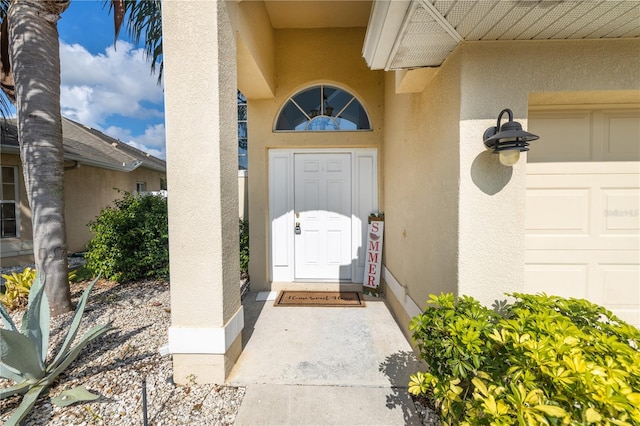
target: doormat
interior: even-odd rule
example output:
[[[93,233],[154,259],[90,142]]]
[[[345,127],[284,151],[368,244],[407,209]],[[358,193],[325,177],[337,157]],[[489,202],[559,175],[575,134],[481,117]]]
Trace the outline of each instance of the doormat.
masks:
[[[329,307],[365,307],[365,302],[362,293],[354,291],[341,292],[339,291],[285,291],[280,292],[273,306],[306,306]]]

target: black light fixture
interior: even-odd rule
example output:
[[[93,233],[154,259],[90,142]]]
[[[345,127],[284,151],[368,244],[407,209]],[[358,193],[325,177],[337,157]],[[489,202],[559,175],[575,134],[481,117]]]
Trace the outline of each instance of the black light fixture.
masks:
[[[500,112],[497,122],[497,126],[493,126],[484,131],[483,140],[487,149],[492,149],[494,154],[499,154],[499,159],[500,163],[506,166],[514,166],[518,161],[520,156],[520,152],[528,151],[529,141],[538,140],[539,136],[522,130],[522,127],[520,123],[513,121],[513,112],[509,109],[505,109]],[[502,116],[506,113],[508,114],[508,121],[501,125]]]

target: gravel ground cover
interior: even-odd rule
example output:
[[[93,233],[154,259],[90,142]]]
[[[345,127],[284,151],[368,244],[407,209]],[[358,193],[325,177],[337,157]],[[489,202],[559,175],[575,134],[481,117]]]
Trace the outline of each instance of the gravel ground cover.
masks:
[[[84,349],[80,356],[58,379],[50,389],[48,396],[42,396],[25,421],[29,425],[141,425],[143,420],[142,399],[142,382],[146,379],[148,425],[233,425],[245,388],[216,385],[179,386],[173,383],[171,356],[160,356],[159,347],[165,344],[170,320],[169,285],[165,282],[148,281],[120,285],[103,280],[94,287],[83,320],[83,331],[94,325],[112,322],[113,330]],[[83,385],[91,392],[101,395],[98,400],[61,408],[51,404],[51,398],[78,385]],[[52,319],[50,348],[60,344],[66,333],[72,312]],[[18,396],[0,400],[0,424],[4,424],[21,400]],[[71,285],[73,299],[77,300],[86,286],[86,282]],[[23,311],[16,311],[11,314],[18,326]],[[11,386],[11,381],[0,379],[0,388]]]
[[[94,325],[112,322],[113,330],[84,349],[80,356],[60,376],[47,395],[41,397],[26,419],[24,424],[61,426],[76,425],[143,425],[142,382],[146,381],[148,424],[156,426],[171,425],[232,425],[245,392],[245,388],[219,385],[192,385],[180,386],[173,383],[171,356],[160,356],[159,348],[167,343],[167,332],[170,322],[169,283],[157,281],[144,281],[122,284],[101,280],[95,286],[88,303],[79,337]],[[64,407],[53,406],[51,399],[64,391],[80,385],[101,397],[97,400]],[[73,314],[69,313],[52,319],[50,349],[62,343]],[[424,426],[434,426],[439,424],[436,412],[425,399],[414,398],[414,403]],[[22,398],[18,396],[0,400],[0,424],[4,424]],[[71,284],[73,302],[78,300],[88,282]],[[11,314],[18,327],[24,310],[18,310]],[[243,277],[241,283],[243,296],[249,289],[248,277]],[[25,267],[2,268],[2,273],[21,270]],[[0,388],[8,387],[13,383],[0,378]],[[78,266],[81,262],[70,259],[70,266]]]

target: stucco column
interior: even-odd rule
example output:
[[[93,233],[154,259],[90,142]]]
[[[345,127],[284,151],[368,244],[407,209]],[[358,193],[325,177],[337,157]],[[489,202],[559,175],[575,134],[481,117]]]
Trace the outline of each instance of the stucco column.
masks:
[[[460,177],[459,200],[458,294],[472,296],[488,307],[497,299],[503,300],[505,292],[524,291],[524,246],[526,191],[526,156],[522,155],[519,162],[512,167],[503,166],[498,160],[498,156],[485,148],[482,140],[482,136],[486,128],[496,125],[497,116],[502,108],[513,107],[521,124],[526,125],[521,118],[527,109],[512,102],[501,107],[492,104],[491,108],[496,110],[496,118],[484,119],[463,119],[460,123]]]
[[[496,299],[505,300],[504,293],[523,291],[525,266],[524,262],[526,203],[526,154],[521,155],[519,162],[512,167],[503,166],[499,161],[498,156],[485,148],[483,141],[483,133],[488,127],[496,125],[499,113],[507,107],[513,111],[515,120],[520,122],[525,130],[528,106],[527,92],[519,82],[512,81],[509,76],[515,73],[515,67],[506,67],[475,45],[462,51],[460,115],[460,161],[458,271],[459,282],[458,293],[473,296],[489,307]],[[501,123],[508,121],[505,114]]]
[[[168,188],[171,307],[172,324],[169,330],[169,349],[173,356],[174,379],[178,384],[193,380],[199,383],[223,383],[241,350],[241,331],[244,323],[239,288],[239,267],[236,78],[235,40],[224,1],[167,0],[163,2],[163,35]]]
[[[496,125],[498,114],[507,107],[513,111],[514,119],[527,128],[528,95],[526,83],[515,79],[510,76],[529,68],[515,60],[508,66],[494,58],[495,49],[476,44],[464,47],[462,52],[460,118],[459,255],[458,259],[459,293],[473,296],[489,307],[496,299],[505,300],[504,292],[520,292],[524,290],[525,261],[524,257],[526,206],[526,154],[521,155],[519,162],[512,167],[503,166],[499,161],[498,156],[485,148],[483,141],[483,133],[488,127]],[[521,78],[526,81],[527,73],[521,72]],[[501,123],[507,122],[505,114]]]

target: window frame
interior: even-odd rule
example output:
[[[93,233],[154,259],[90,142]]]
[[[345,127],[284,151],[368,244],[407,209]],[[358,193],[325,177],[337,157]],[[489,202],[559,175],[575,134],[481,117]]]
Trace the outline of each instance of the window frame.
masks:
[[[238,171],[248,170],[248,103],[245,95],[239,90],[237,90],[237,116],[238,138]],[[241,109],[244,108],[244,117],[241,117]],[[244,134],[243,134],[241,125],[244,124]],[[244,161],[240,160],[244,157]]]
[[[280,107],[273,123],[272,130],[275,133],[323,133],[328,132],[339,133],[362,132],[369,132],[373,131],[373,127],[370,114],[365,105],[359,97],[349,90],[335,83],[320,83],[303,87],[287,97]],[[317,115],[310,115],[306,113],[294,98],[299,95],[311,90],[318,88],[320,89],[321,102],[323,101],[324,87],[328,87],[339,90],[351,96],[351,99],[337,112],[335,116],[328,115],[321,113]],[[309,125],[318,119],[323,117],[327,117],[334,123],[336,123],[335,117],[348,108],[354,102],[361,107],[365,114],[370,128],[362,129],[337,129],[333,130],[321,129],[308,129]],[[277,129],[278,123],[283,112],[290,102],[299,109],[307,118],[307,124],[305,129]]]
[[[4,226],[5,220],[0,215],[0,238],[3,239],[20,238],[20,191],[18,171],[18,166],[2,165],[0,168],[0,207],[5,204],[12,204],[14,207],[15,234],[5,236]],[[4,189],[5,183],[2,179],[2,169],[9,168],[13,171],[14,199],[4,199]]]

